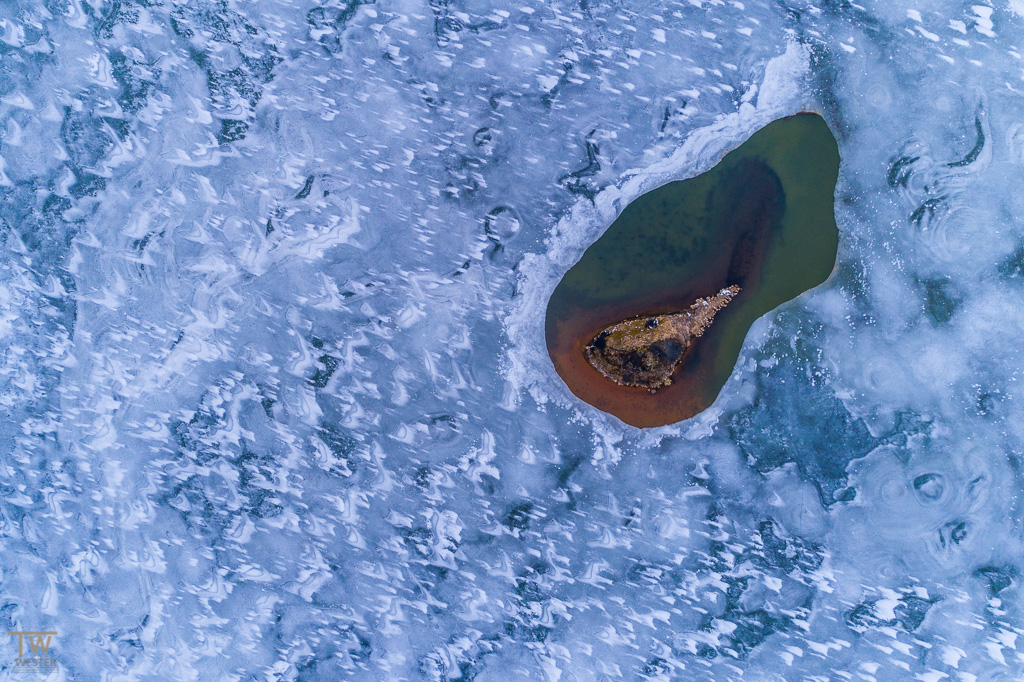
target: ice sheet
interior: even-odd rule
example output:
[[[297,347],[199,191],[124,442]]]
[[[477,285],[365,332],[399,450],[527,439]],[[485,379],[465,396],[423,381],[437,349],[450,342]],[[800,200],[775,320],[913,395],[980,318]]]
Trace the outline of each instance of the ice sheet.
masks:
[[[666,3],[411,1],[20,0],[0,5],[0,404],[0,617],[8,630],[57,630],[53,652],[66,679],[254,680],[1013,679],[1024,675],[1020,653],[1021,334],[1024,330],[1024,199],[1019,190],[1024,151],[1021,4],[692,1]],[[839,139],[842,164],[836,199],[841,255],[832,279],[758,321],[718,402],[694,420],[639,432],[571,398],[543,353],[542,314],[552,286],[631,198],[660,183],[698,173],[770,119],[808,108],[821,111]],[[12,667],[17,645],[10,639],[0,663]]]

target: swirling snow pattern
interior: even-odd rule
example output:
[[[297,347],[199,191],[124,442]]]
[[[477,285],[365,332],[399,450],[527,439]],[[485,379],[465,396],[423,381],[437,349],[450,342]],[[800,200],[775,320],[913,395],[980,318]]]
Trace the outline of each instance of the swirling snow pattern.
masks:
[[[1021,591],[1022,336],[1024,328],[1022,4],[681,0],[662,3],[297,0],[17,0],[0,4],[0,459],[0,623],[7,631],[56,629],[57,680],[636,680],[991,680],[1023,677]],[[572,398],[544,355],[542,312],[554,284],[631,198],[660,183],[702,171],[767,121],[805,109],[821,110],[837,136],[843,161],[835,205],[842,245],[833,278],[754,324],[732,378],[711,410],[682,424],[640,432]],[[0,661],[10,675],[16,648],[11,639]]]

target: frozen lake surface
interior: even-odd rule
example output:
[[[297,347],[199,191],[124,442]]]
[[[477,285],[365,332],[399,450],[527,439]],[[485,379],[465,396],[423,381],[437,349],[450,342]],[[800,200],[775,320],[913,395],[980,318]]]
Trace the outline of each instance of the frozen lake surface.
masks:
[[[14,0],[0,4],[0,435],[0,624],[9,631],[54,631],[60,680],[1009,680],[1024,677],[1021,631],[1024,275],[1024,44],[1022,0],[947,2],[683,0],[673,2],[325,0]],[[557,282],[633,198],[663,183],[701,173],[766,123],[803,110],[820,111],[839,143],[837,272],[826,283],[755,321],[717,401],[691,421],[637,430],[575,398],[556,375],[544,345],[544,309]],[[12,675],[17,638],[9,638],[0,663]]]

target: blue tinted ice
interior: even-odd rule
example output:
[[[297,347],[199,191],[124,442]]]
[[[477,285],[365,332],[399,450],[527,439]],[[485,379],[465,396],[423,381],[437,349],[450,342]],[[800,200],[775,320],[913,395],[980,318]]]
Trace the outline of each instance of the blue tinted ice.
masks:
[[[668,3],[286,0],[18,0],[0,4],[0,622],[5,630],[58,630],[53,651],[67,679],[252,680],[733,680],[996,680],[1022,677],[1021,630],[1024,275],[1024,43],[1024,4],[682,0]],[[732,377],[712,409],[679,425],[639,432],[573,398],[552,369],[543,341],[544,308],[555,283],[631,199],[661,183],[699,173],[770,120],[806,109],[821,111],[837,136],[843,161],[835,200],[841,252],[833,278],[757,322]],[[17,647],[10,638],[0,662],[12,667]]]

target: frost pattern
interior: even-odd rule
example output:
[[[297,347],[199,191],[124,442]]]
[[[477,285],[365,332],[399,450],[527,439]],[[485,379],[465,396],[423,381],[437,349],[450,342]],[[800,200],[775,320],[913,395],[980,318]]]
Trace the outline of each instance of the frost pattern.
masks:
[[[68,679],[252,680],[735,679],[993,680],[1022,677],[1021,631],[1021,337],[1024,327],[1024,196],[1018,190],[1024,156],[1020,1],[990,5],[708,0],[651,3],[314,0],[248,3],[231,0],[16,0],[0,6],[0,363],[0,619],[7,630],[57,629],[56,657]],[[821,111],[838,136],[843,161],[835,208],[842,235],[838,267],[830,281],[758,321],[717,404],[691,421],[641,433],[571,398],[543,354],[542,311],[553,285],[632,197],[662,182],[701,172],[768,120],[807,108]]]

